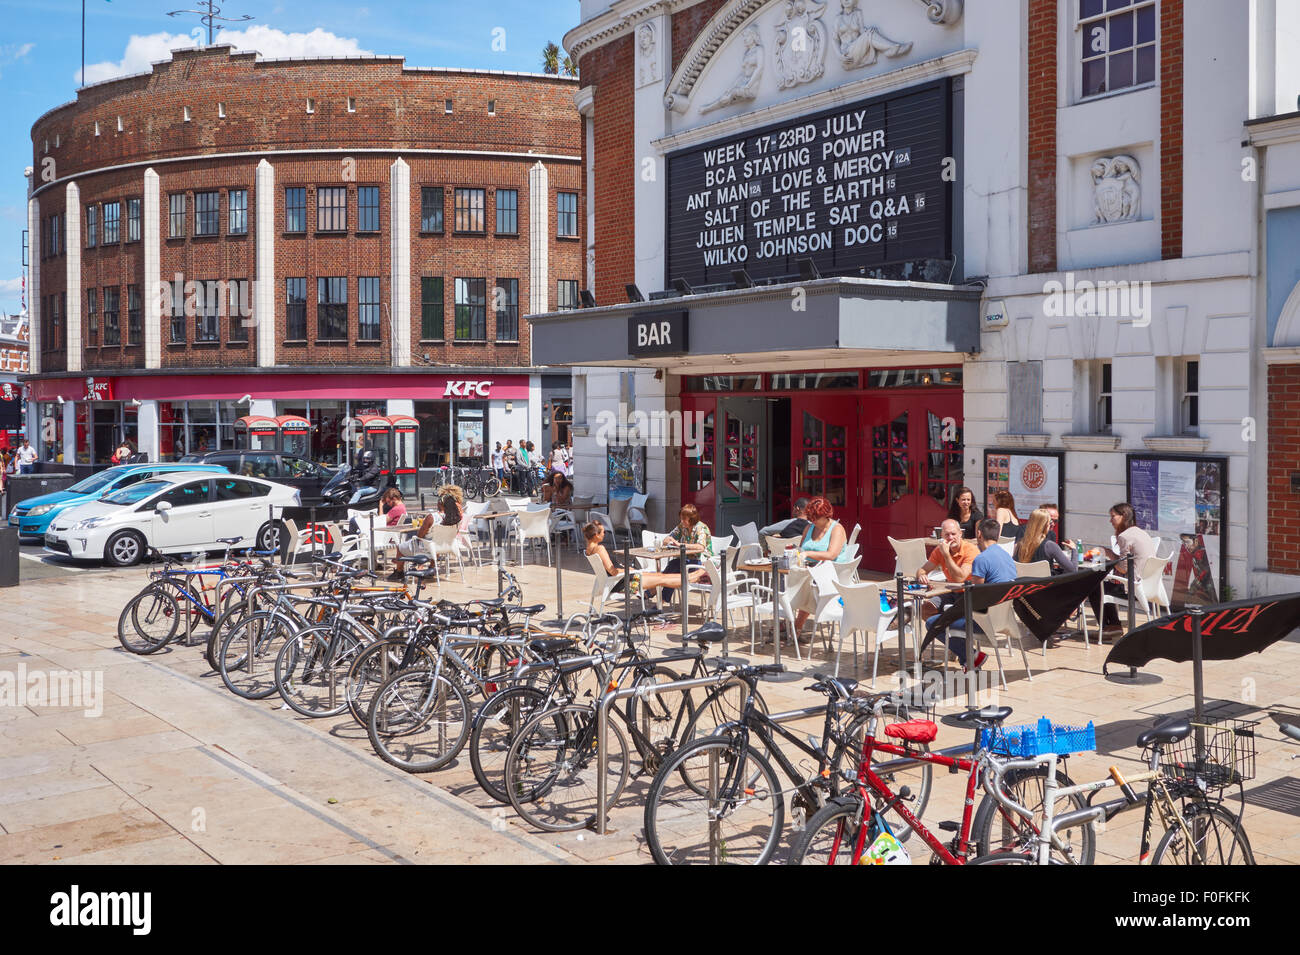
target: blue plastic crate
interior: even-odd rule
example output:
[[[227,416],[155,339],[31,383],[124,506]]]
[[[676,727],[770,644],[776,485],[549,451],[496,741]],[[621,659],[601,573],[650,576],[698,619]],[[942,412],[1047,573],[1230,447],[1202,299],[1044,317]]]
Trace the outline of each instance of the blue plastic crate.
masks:
[[[1096,743],[1094,724],[1090,721],[1085,727],[1061,725],[1055,725],[1045,717],[1040,717],[1037,724],[1005,727],[1001,727],[994,731],[982,730],[980,739],[981,745],[997,753],[1017,758],[1028,758],[1049,753],[1061,755],[1095,751]]]

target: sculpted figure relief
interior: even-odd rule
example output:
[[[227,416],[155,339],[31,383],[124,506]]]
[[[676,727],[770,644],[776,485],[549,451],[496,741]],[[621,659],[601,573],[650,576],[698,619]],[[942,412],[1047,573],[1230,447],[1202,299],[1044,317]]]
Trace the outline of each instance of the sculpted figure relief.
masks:
[[[637,66],[638,86],[643,86],[659,81],[659,66],[656,54],[656,31],[653,23],[644,23],[637,29]]]
[[[855,69],[876,64],[879,53],[891,58],[904,55],[913,47],[911,42],[897,42],[887,37],[876,28],[867,24],[859,7],[860,0],[840,0],[840,13],[836,20],[834,37],[842,65],[846,70]]]
[[[757,94],[762,72],[762,64],[763,50],[758,29],[755,25],[751,24],[744,29],[742,36],[745,50],[739,75],[720,97],[701,107],[701,114],[736,103],[753,100]]]
[[[1138,218],[1140,211],[1140,169],[1136,159],[1127,155],[1118,155],[1111,158],[1102,157],[1094,161],[1090,170],[1094,191],[1094,225],[1128,221]]]
[[[823,74],[827,39],[825,26],[820,19],[826,8],[826,3],[818,3],[813,0],[787,0],[784,10],[784,18],[776,27],[776,51],[775,58],[779,75],[778,88],[785,89],[820,78]]]

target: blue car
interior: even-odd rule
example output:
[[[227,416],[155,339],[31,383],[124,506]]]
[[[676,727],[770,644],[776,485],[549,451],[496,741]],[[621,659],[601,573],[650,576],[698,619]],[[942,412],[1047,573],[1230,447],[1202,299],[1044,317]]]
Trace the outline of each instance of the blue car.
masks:
[[[47,529],[54,518],[67,509],[99,499],[109,493],[158,475],[170,472],[208,471],[227,474],[227,468],[215,465],[146,463],[111,467],[86,478],[63,491],[55,492],[24,500],[13,507],[8,518],[8,526],[17,529],[20,539],[28,537],[43,539]]]

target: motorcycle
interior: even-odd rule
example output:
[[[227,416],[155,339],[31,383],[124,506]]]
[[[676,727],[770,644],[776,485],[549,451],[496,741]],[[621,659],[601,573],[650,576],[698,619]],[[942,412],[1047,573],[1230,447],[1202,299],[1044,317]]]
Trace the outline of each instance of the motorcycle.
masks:
[[[377,507],[383,490],[377,487],[367,487],[362,489],[362,495],[355,501],[351,500],[356,489],[351,466],[344,463],[321,489],[321,496],[327,505],[342,505],[354,510],[366,510]]]

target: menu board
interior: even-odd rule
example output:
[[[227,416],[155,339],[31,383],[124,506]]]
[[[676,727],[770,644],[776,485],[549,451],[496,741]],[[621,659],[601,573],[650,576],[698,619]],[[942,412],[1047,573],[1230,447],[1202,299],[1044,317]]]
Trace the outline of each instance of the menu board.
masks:
[[[1026,523],[1031,512],[1036,508],[1052,505],[1064,512],[1062,479],[1062,458],[1059,452],[1029,454],[990,450],[985,454],[985,513],[991,516],[997,512],[993,494],[998,491],[1009,491],[1014,499],[1020,523]]]
[[[1174,555],[1166,572],[1172,609],[1178,610],[1190,604],[1219,602],[1226,566],[1226,538],[1227,458],[1209,459],[1144,455],[1128,455],[1129,502],[1133,505],[1138,526],[1161,539],[1160,554],[1168,553],[1168,541],[1174,545]]]
[[[692,285],[731,283],[733,270],[745,269],[753,279],[789,277],[799,273],[797,259],[810,258],[823,273],[848,274],[889,263],[943,259],[950,257],[950,188],[957,175],[951,145],[950,82],[943,80],[891,95],[864,100],[671,154],[668,158],[666,284],[680,277]]]
[[[607,488],[609,497],[624,496],[634,493],[646,494],[646,445],[612,445],[607,448]]]

